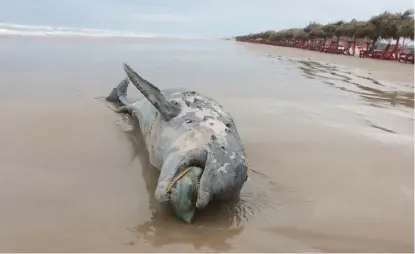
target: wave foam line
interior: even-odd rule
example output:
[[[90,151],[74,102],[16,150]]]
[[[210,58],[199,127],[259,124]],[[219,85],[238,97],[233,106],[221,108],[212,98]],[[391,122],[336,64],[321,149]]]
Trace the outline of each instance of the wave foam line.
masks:
[[[50,26],[34,25],[28,25],[9,23],[0,23],[0,36],[59,36],[63,37],[65,36],[69,37],[74,36],[102,38],[109,38],[113,37],[122,38],[169,38],[192,39],[201,39],[203,38],[180,36],[171,36],[151,34],[136,33],[124,31],[105,30],[85,28],[54,27]]]

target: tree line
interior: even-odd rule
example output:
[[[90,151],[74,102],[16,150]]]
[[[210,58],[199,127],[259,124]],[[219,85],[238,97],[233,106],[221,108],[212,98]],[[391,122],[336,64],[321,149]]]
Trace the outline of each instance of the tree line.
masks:
[[[393,13],[386,11],[380,14],[371,17],[370,20],[362,21],[354,19],[350,21],[342,21],[342,20],[324,25],[316,22],[310,22],[305,28],[293,28],[277,31],[268,31],[239,36],[234,38],[239,41],[266,41],[271,42],[298,41],[303,42],[311,40],[322,40],[337,39],[337,44],[341,37],[346,37],[356,45],[356,40],[367,40],[372,43],[373,49],[377,41],[381,39],[395,39],[397,47],[401,38],[414,40],[414,13],[413,9],[409,9],[403,12]]]

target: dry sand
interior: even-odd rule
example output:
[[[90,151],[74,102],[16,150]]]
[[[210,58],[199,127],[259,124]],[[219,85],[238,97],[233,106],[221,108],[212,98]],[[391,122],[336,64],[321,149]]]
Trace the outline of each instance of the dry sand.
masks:
[[[105,96],[122,76],[119,72],[106,80],[93,80],[100,73],[99,68],[92,69],[91,73],[77,72],[62,79],[56,73],[50,77],[29,72],[29,68],[21,71],[1,73],[0,92],[8,91],[9,97],[2,93],[0,136],[0,252],[178,252],[211,251],[234,252],[413,252],[414,161],[413,151],[413,108],[404,106],[406,101],[392,105],[376,100],[364,105],[349,102],[362,100],[338,81],[333,84],[341,89],[331,90],[350,103],[336,103],[308,104],[302,100],[275,100],[264,91],[261,96],[226,96],[226,88],[215,88],[210,94],[227,108],[234,116],[245,144],[251,170],[239,202],[235,204],[218,204],[198,214],[193,225],[186,225],[173,216],[169,209],[154,202],[153,196],[157,173],[149,164],[140,136],[126,124],[122,117],[109,110],[101,100],[93,100],[93,96]],[[259,45],[234,45],[250,55],[266,56],[264,61],[282,61],[284,66],[304,67],[304,62],[295,62],[288,57],[303,57],[342,65],[347,69],[360,68],[370,70],[373,76],[400,88],[407,88],[407,83],[413,86],[413,66]],[[320,87],[315,78],[325,71],[315,64],[307,75],[310,86]],[[44,92],[41,98],[23,94],[24,87],[34,86]],[[67,95],[58,98],[48,95],[49,85],[58,81],[57,88]],[[24,80],[15,86],[8,85],[13,81]],[[303,89],[311,95],[315,87]],[[268,91],[265,86],[253,89]],[[288,75],[287,80],[295,79]],[[373,127],[382,125],[383,129]]]

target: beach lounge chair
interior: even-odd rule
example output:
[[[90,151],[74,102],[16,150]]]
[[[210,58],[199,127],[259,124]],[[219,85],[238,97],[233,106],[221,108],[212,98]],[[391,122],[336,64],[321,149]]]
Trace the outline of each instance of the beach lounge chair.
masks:
[[[352,53],[353,41],[344,41],[344,46],[342,54],[351,55],[352,55]]]
[[[314,50],[317,51],[323,52],[325,47],[327,43],[327,41],[321,41],[323,42],[318,41],[314,43]]]
[[[343,41],[339,41],[336,52],[335,53],[339,54],[343,54],[345,47],[345,42]]]
[[[322,52],[324,50],[326,43],[323,41],[318,41],[315,47],[315,50],[318,51]]]
[[[321,51],[325,53],[330,49],[332,44],[332,40],[327,40],[321,49]]]
[[[309,43],[307,45],[307,49],[310,50],[314,50],[315,48],[315,46],[316,42],[314,41],[309,41]]]
[[[298,48],[302,48],[303,47],[303,43],[300,41],[296,41],[294,47]]]
[[[337,51],[338,54],[349,54],[349,52],[348,51],[350,46],[349,45],[347,41],[346,40],[339,42],[339,43]]]
[[[378,49],[374,50],[374,55],[373,57],[375,58],[387,60],[391,60],[394,59],[394,53],[396,52],[395,47],[395,45],[391,45],[389,42],[384,49]]]
[[[396,56],[398,52],[396,45],[391,45],[388,49],[381,53],[380,58],[384,60],[395,60],[397,59]]]
[[[406,62],[410,62],[410,63],[414,64],[414,53],[409,53],[411,54],[407,54],[406,57]]]
[[[362,46],[359,52],[359,57],[363,58],[372,57],[373,57],[373,54],[371,50],[370,45],[369,43],[362,43]]]
[[[337,54],[339,53],[339,49],[338,44],[337,42],[331,41],[330,46],[331,47],[326,48],[325,51],[327,53]]]
[[[406,47],[405,46],[399,56],[398,61],[401,62],[406,63],[410,63],[414,64],[414,52],[411,51]]]

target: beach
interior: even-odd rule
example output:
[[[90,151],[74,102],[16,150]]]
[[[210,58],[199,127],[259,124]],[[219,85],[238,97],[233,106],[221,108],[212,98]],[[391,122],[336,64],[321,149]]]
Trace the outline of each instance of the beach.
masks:
[[[222,40],[145,38],[141,39],[65,38],[0,36],[0,118],[0,204],[0,252],[371,252],[412,252],[414,247],[414,72],[413,65],[314,52],[304,50]],[[161,88],[186,87],[212,97],[231,113],[244,143],[250,170],[239,200],[228,204],[215,204],[196,214],[194,222],[188,226],[174,216],[169,208],[155,202],[154,193],[158,172],[150,164],[140,134],[127,123],[124,116],[114,113],[103,99],[124,78],[123,63],[127,63],[142,76]],[[139,93],[131,86],[128,91],[132,99]]]

